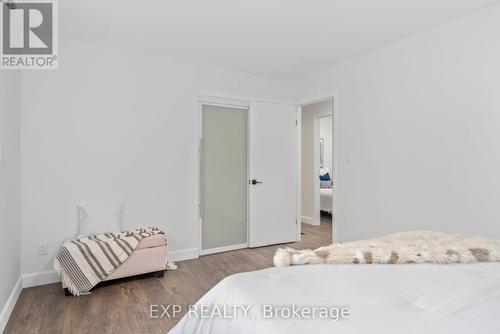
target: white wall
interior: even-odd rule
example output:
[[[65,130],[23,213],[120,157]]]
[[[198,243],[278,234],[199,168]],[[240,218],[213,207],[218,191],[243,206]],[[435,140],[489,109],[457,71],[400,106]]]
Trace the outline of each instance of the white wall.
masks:
[[[500,138],[500,6],[496,5],[463,17],[402,41],[384,47],[297,81],[297,88],[301,99],[317,96],[333,90],[338,90],[339,164],[337,186],[339,206],[336,215],[339,240],[350,240],[404,230],[427,229],[476,234],[500,239],[500,152],[499,148]],[[346,163],[350,156],[352,164]]]
[[[20,125],[19,121],[20,103],[20,76],[18,72],[0,70],[0,143],[2,147],[3,162],[0,163],[0,255],[0,299],[0,333],[7,320],[7,314],[2,312],[7,301],[20,275],[20,240],[19,217],[19,155]]]
[[[360,238],[408,229],[425,228],[478,234],[499,238],[500,158],[498,152],[500,113],[498,90],[500,86],[500,6],[494,6],[369,53],[324,71],[296,81],[299,101],[338,89],[339,125],[339,207],[336,216],[339,240]],[[291,82],[114,50],[62,39],[60,69],[56,71],[23,72],[22,79],[21,190],[22,273],[50,270],[56,249],[63,240],[74,236],[77,230],[75,204],[79,200],[121,199],[125,201],[124,223],[127,227],[153,224],[165,229],[168,235],[170,251],[189,250],[196,248],[197,203],[196,96],[198,89],[270,99],[293,100],[293,86]],[[38,241],[48,241],[49,256],[37,257]]]
[[[186,251],[190,255],[197,247],[197,171],[197,91],[202,90],[267,99],[293,101],[294,85],[291,80],[281,80],[190,64],[158,57],[152,57],[99,47],[66,39],[60,41],[61,51],[59,69],[55,71],[24,72],[22,79],[22,179],[21,183],[22,259],[22,273],[50,270],[55,252],[60,244],[77,233],[75,202],[82,200],[124,199],[124,218],[125,227],[156,225],[167,232],[169,252]],[[37,257],[37,244],[41,241],[48,242],[49,256]]]
[[[325,101],[302,106],[302,119],[301,138],[302,142],[301,147],[301,170],[302,208],[301,213],[303,222],[311,224],[319,224],[319,202],[315,204],[315,197],[319,191],[319,169],[315,171],[315,165],[319,168],[319,134],[320,129],[318,117],[330,114],[332,113],[332,100]],[[316,134],[317,138],[314,138],[314,127],[316,126]]]
[[[333,159],[332,152],[333,154],[332,143],[333,138],[332,135],[333,123],[333,119],[332,115],[327,117],[323,117],[319,119],[319,132],[320,138],[324,138],[324,162],[323,167],[329,170],[332,177],[333,173]]]

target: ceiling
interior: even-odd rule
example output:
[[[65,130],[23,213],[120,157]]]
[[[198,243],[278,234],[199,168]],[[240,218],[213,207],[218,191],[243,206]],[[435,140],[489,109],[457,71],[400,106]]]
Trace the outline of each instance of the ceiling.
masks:
[[[263,75],[295,77],[339,62],[380,46],[426,29],[485,6],[500,2],[500,0],[77,0],[60,1],[62,36],[111,47],[203,63],[214,66]]]

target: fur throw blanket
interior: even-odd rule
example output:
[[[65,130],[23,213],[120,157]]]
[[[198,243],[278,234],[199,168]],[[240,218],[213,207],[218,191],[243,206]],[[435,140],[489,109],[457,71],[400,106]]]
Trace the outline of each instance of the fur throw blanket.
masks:
[[[412,231],[394,234],[372,239],[334,244],[313,250],[298,250],[290,248],[277,250],[273,259],[276,267],[304,264],[359,264],[363,263],[372,264],[432,263],[438,263],[442,264],[451,263],[500,262],[500,240],[496,240],[430,231]]]

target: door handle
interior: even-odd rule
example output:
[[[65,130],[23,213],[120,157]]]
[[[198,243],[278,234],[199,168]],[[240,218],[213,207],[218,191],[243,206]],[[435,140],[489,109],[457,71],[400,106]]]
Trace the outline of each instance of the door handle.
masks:
[[[251,183],[253,185],[260,184],[264,183],[256,180],[257,179],[252,179],[254,180],[249,181],[249,185]]]

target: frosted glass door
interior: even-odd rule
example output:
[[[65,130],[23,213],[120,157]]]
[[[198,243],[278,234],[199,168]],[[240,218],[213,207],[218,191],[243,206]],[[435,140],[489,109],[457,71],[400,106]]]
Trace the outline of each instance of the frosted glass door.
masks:
[[[201,157],[202,161],[201,182],[202,250],[206,250],[247,244],[247,187],[248,183],[247,174],[247,109],[243,109],[209,105],[202,105],[202,120]]]

